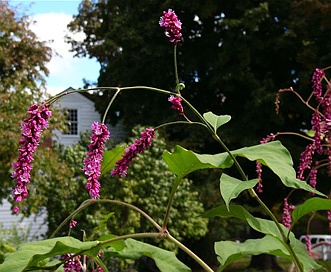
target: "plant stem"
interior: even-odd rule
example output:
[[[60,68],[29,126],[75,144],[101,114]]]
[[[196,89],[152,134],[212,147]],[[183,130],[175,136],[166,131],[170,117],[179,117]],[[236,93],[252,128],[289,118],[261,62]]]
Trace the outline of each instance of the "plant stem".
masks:
[[[111,99],[111,100],[108,105],[103,116],[102,123],[102,124],[104,123],[108,112],[110,108],[110,107],[121,90],[119,87],[118,89]]]
[[[210,272],[214,272],[214,270],[209,267],[204,261],[200,259],[197,255],[184,245],[173,237],[168,233],[167,238],[169,240],[176,244],[176,245],[193,259],[206,271]]]
[[[167,226],[170,214],[170,209],[171,209],[175,194],[179,185],[180,182],[181,181],[176,179],[175,184],[172,188],[169,199],[167,206],[167,207],[165,215],[163,222],[163,230],[165,231],[167,230]]]
[[[175,44],[174,47],[174,69],[175,71],[176,87],[179,83],[178,69],[177,64],[177,44]],[[177,91],[180,95],[180,90],[178,90]]]
[[[71,219],[75,217],[78,213],[94,203],[108,203],[125,206],[130,208],[140,213],[141,214],[156,227],[159,231],[163,231],[162,227],[146,213],[137,207],[131,204],[124,202],[116,200],[106,199],[89,199],[85,201],[73,212],[62,222],[52,234],[49,238],[53,238],[58,231]]]
[[[287,242],[287,237],[277,219],[271,211],[258,196],[252,187],[251,189],[247,189],[251,197],[257,201],[269,216],[276,225],[281,234],[283,240],[285,244],[286,244],[290,254],[291,255],[296,266],[299,270],[300,271],[302,271],[302,267],[300,263],[298,258],[293,250],[293,249]],[[212,135],[215,140],[220,143],[221,147],[225,150],[233,161],[242,178],[244,182],[248,180],[248,179],[245,173],[237,160],[230,150],[229,150],[225,144],[210,125],[205,119],[187,100],[182,97],[181,96],[182,99],[191,109],[199,118],[202,122],[206,124],[207,128]]]

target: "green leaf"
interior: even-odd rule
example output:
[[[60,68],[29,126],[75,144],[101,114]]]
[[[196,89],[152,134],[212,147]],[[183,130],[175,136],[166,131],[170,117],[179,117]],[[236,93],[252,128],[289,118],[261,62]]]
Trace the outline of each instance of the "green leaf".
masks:
[[[229,208],[229,204],[231,200],[235,198],[243,191],[247,189],[253,188],[258,182],[260,180],[256,179],[245,181],[240,180],[229,176],[223,173],[221,176],[220,181],[220,188],[221,194],[224,200],[227,207],[228,208]]]
[[[24,271],[27,269],[36,269],[45,266],[49,258],[67,253],[78,253],[82,251],[87,251],[97,247],[99,241],[86,242],[82,242],[74,238],[70,237],[59,237],[61,238],[56,238],[40,241],[22,244],[16,252],[6,255],[4,263],[0,265],[0,271],[4,271],[19,272]]]
[[[282,257],[291,260],[292,258],[285,244],[278,239],[269,235],[267,235],[260,239],[249,239],[244,242],[239,244],[234,242],[226,241],[216,242],[214,248],[221,266],[219,271],[222,271],[225,267],[234,262],[245,256],[250,255],[269,254]],[[303,266],[304,271],[310,271],[314,269],[318,269],[322,267],[314,261],[309,255],[302,243],[295,239],[295,243],[293,244],[291,239],[291,244],[298,258]]]
[[[258,161],[272,170],[280,179],[283,184],[288,187],[298,189],[302,189],[325,197],[325,195],[311,187],[310,185],[303,181],[296,178],[296,173],[293,167],[293,162],[289,152],[279,141],[274,141],[268,143],[242,148],[237,150],[231,151],[234,157],[240,156],[252,161]],[[163,153],[163,157],[168,166],[170,171],[179,177],[183,178],[186,175],[197,170],[209,168],[219,168],[223,169],[231,167],[233,165],[233,161],[227,152],[212,155],[206,154],[198,154],[178,146],[177,145],[173,153],[165,152]]]
[[[301,218],[306,215],[314,211],[321,210],[331,210],[331,200],[329,199],[323,199],[321,198],[315,197],[309,199],[302,204],[295,208],[291,215],[292,217],[292,226]]]
[[[215,133],[219,127],[225,124],[231,120],[231,116],[229,115],[222,115],[218,116],[214,114],[211,112],[206,112],[208,113],[204,113],[203,116],[209,124],[211,124],[214,129]]]
[[[315,134],[315,131],[313,130],[308,130],[307,132],[306,130],[306,135],[313,138]]]
[[[174,152],[170,153],[166,151],[163,154],[163,159],[168,164],[169,170],[180,178],[182,178],[188,174],[194,171],[202,169],[213,168],[222,168],[223,165],[227,165],[230,167],[232,163],[227,161],[229,154],[223,153],[216,155],[200,155],[179,146],[176,146]]]
[[[115,166],[117,161],[121,159],[122,158],[122,154],[124,154],[124,151],[126,147],[124,144],[124,146],[116,147],[110,150],[104,152],[103,158],[101,166],[101,176],[111,171]]]
[[[257,251],[261,253],[262,249],[268,250],[264,253],[268,253],[276,255],[285,257],[290,256],[285,243],[282,239],[282,236],[274,221],[269,220],[255,217],[252,215],[240,205],[230,205],[228,210],[224,204],[211,210],[204,214],[204,216],[209,217],[213,217],[217,216],[225,218],[230,217],[234,217],[239,218],[244,220],[255,230],[266,235],[275,238],[265,238],[269,241],[273,241],[268,249],[268,245],[264,242],[260,246]],[[312,269],[317,269],[321,267],[310,257],[303,244],[295,238],[294,234],[291,231],[289,235],[290,244],[293,248],[299,259],[304,268],[304,271],[309,271]],[[224,265],[228,265],[232,258],[235,260],[240,257],[244,256],[244,252],[242,255],[238,255],[238,248],[235,248],[232,243],[231,248],[227,249],[228,253],[225,253],[229,255],[227,263],[223,260]],[[280,226],[284,233],[288,233],[288,229],[281,225]],[[280,251],[275,250],[276,245],[282,245],[279,249]],[[286,248],[286,251],[283,249]]]
[[[169,271],[174,272],[187,272],[192,270],[177,259],[176,255],[172,252],[138,241],[130,239],[125,240],[126,247],[122,251],[118,252],[107,252],[109,255],[125,259],[137,259],[142,256],[146,256],[152,258],[155,262],[160,271],[169,272]]]
[[[124,249],[126,245],[124,240],[115,240],[117,241],[113,241],[104,245],[103,247],[111,246],[114,250],[119,251],[123,250]],[[98,241],[103,241],[110,240],[110,239],[118,237],[117,235],[109,234],[105,235],[104,235],[100,237],[99,237]]]
[[[228,265],[248,255],[257,255],[261,254],[266,253],[290,259],[290,255],[287,248],[277,239],[268,235],[260,239],[249,239],[244,242],[239,244],[235,242],[229,241],[224,241],[216,242],[214,248],[215,252],[218,256],[218,260],[221,265],[221,270]]]
[[[302,189],[322,196],[326,196],[312,187],[304,181],[297,179],[295,170],[293,167],[293,162],[289,152],[279,141],[275,141],[267,143],[258,145],[250,147],[243,148],[233,151],[233,156],[239,156],[247,158],[249,160],[254,161],[258,160],[260,162],[264,165],[270,168],[281,180],[284,185],[291,188]]]
[[[279,239],[283,239],[276,225],[273,221],[265,219],[255,217],[248,212],[245,208],[239,205],[229,205],[229,210],[225,205],[221,205],[205,213],[203,216],[208,217],[220,217],[224,218],[233,217],[239,218],[244,220],[254,229],[259,232],[269,235],[273,236]],[[286,233],[288,231],[283,225],[282,227]]]

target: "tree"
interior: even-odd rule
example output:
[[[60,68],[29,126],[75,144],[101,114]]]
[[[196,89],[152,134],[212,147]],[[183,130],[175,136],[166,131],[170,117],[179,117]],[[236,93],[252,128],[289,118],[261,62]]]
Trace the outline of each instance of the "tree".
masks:
[[[0,192],[0,199],[6,198],[14,186],[14,182],[11,178],[11,166],[17,156],[18,142],[20,138],[20,125],[23,119],[27,117],[26,112],[29,106],[46,98],[44,77],[48,75],[48,71],[46,65],[51,57],[51,49],[45,43],[38,40],[35,34],[31,31],[29,27],[32,22],[25,14],[21,15],[19,9],[10,6],[8,1],[1,1],[0,6],[0,104],[1,109],[0,116],[0,173],[2,185]],[[51,174],[47,169],[45,162],[46,161],[54,161],[53,167],[60,169],[64,167],[57,163],[57,156],[50,147],[49,145],[43,144],[38,152],[39,157],[44,159],[44,161],[36,161],[32,179],[37,181],[32,183],[30,189],[31,195],[36,197],[32,203],[24,203],[26,207],[23,212],[29,214],[32,210],[36,212],[39,210],[39,196],[35,189],[38,187],[38,182],[45,181],[40,175],[40,172]],[[60,128],[59,124],[63,119],[55,110],[54,112],[50,127],[50,131],[56,127]],[[49,132],[44,135],[46,139],[52,135]],[[59,170],[57,170],[51,173],[55,173]]]
[[[85,1],[80,4],[79,12],[69,26],[70,31],[83,31],[86,35],[86,40],[79,42],[69,39],[77,56],[95,57],[102,64],[97,86],[148,85],[168,89],[174,89],[174,80],[172,54],[172,47],[167,41],[158,25],[156,16],[161,16],[163,10],[174,9],[183,24],[183,41],[178,47],[179,77],[186,87],[182,92],[201,112],[212,111],[217,114],[225,113],[232,115],[231,126],[223,127],[221,133],[226,143],[232,148],[254,144],[270,132],[306,129],[310,129],[310,113],[299,103],[293,103],[293,97],[283,96],[281,104],[281,112],[276,116],[274,109],[274,100],[278,89],[292,86],[304,96],[310,93],[310,76],[315,68],[329,66],[331,61],[330,50],[331,46],[328,34],[330,27],[328,16],[331,6],[330,1],[316,0],[292,1],[288,0],[250,1],[215,1],[166,1],[161,4],[149,1],[129,2],[112,0],[106,1]],[[122,93],[120,98],[114,106],[108,120],[115,122],[120,118],[127,127],[149,120],[152,125],[157,125],[159,120],[168,120],[174,118],[163,108],[170,107],[164,97],[151,96],[147,93],[138,91],[133,94]],[[201,136],[199,142],[190,143],[190,135],[184,130],[178,131],[174,129],[168,132],[169,138],[184,142],[189,146],[201,151],[213,152],[216,148]],[[290,149],[296,162],[306,143],[293,139],[284,139],[285,145]],[[272,207],[280,202],[283,197],[270,192],[262,195]],[[99,109],[102,113],[108,100],[107,93],[97,97]],[[250,174],[255,175],[252,167]]]

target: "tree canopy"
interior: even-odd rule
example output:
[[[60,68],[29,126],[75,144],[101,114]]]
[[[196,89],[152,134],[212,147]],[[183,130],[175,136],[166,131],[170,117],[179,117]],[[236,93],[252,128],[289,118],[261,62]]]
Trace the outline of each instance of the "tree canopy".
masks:
[[[211,110],[217,114],[224,113],[232,115],[232,125],[224,129],[224,138],[235,145],[243,145],[255,143],[272,130],[281,130],[289,126],[294,129],[302,128],[302,122],[307,120],[307,111],[300,105],[283,101],[281,114],[277,117],[274,111],[274,100],[278,89],[292,86],[303,91],[309,86],[311,72],[317,67],[324,67],[330,65],[330,42],[327,37],[330,27],[328,16],[331,5],[328,1],[292,1],[288,0],[250,1],[197,1],[193,3],[185,1],[165,1],[160,4],[152,1],[127,2],[110,0],[91,1],[87,0],[81,2],[79,12],[69,26],[70,31],[82,31],[87,35],[84,41],[69,40],[77,56],[87,56],[97,59],[101,65],[100,75],[97,82],[98,86],[146,85],[168,89],[174,89],[173,55],[172,46],[167,40],[158,24],[158,17],[162,15],[162,11],[173,8],[183,24],[183,42],[178,45],[179,78],[186,86],[182,93],[201,111]],[[120,117],[129,127],[136,123],[143,123],[147,120],[156,125],[160,119],[167,119],[170,114],[162,109],[169,106],[165,98],[138,91],[133,94],[123,94],[113,108],[108,120],[114,122]],[[108,94],[103,94],[97,101],[97,106],[102,113],[108,100]],[[238,129],[245,132],[245,138],[237,133]]]
[[[51,58],[52,50],[43,42],[38,40],[34,32],[30,31],[30,25],[33,23],[30,18],[22,13],[18,8],[10,6],[8,1],[0,1],[0,109],[0,133],[1,137],[0,142],[0,173],[2,185],[0,192],[0,199],[7,197],[14,186],[14,182],[11,178],[12,164],[17,157],[18,143],[21,134],[20,125],[23,119],[27,117],[27,110],[29,106],[45,98],[45,76],[49,75],[46,65]],[[36,181],[31,186],[31,193],[36,197],[33,202],[33,211],[38,211],[39,200],[40,196],[34,189],[38,186],[38,182],[43,183],[46,177],[40,177],[40,171],[48,174],[55,173],[59,174],[61,167],[57,162],[57,156],[49,146],[42,144],[39,149],[38,155],[41,160],[35,161],[35,167],[32,180]],[[52,129],[58,126],[61,116],[56,113],[54,113],[50,128]],[[52,168],[45,164],[45,161],[53,161]],[[26,213],[30,213],[30,209],[23,209]],[[50,137],[49,131],[43,136]],[[49,171],[54,167],[52,172]]]

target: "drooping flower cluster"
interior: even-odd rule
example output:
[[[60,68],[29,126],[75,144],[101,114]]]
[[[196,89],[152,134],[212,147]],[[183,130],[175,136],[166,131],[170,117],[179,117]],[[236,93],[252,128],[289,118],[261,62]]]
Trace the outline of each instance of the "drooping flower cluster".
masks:
[[[183,107],[181,103],[182,99],[179,97],[171,95],[168,99],[168,101],[172,103],[172,109],[176,110],[178,111],[180,115],[184,115],[184,112]]]
[[[304,174],[306,170],[309,170],[310,182],[314,185],[316,185],[316,168],[312,167],[313,157],[316,152],[320,155],[324,154],[328,157],[329,167],[329,171],[331,175],[331,149],[329,144],[323,146],[323,143],[329,143],[331,139],[331,122],[330,124],[331,116],[331,86],[328,84],[324,93],[323,92],[323,84],[322,80],[325,75],[323,70],[317,68],[313,76],[312,81],[313,94],[318,103],[319,103],[316,109],[312,115],[311,121],[312,129],[314,133],[313,141],[309,144],[301,154],[300,158],[300,162],[297,175],[298,179],[304,180]]]
[[[295,206],[289,204],[287,198],[284,198],[283,209],[283,215],[282,222],[285,227],[289,229],[291,225],[292,221],[292,219],[291,215],[293,211],[295,208]]]
[[[72,257],[75,255],[71,253],[69,253],[67,254],[62,255],[61,259],[63,260],[68,259],[65,263],[63,265],[64,271],[67,272],[73,272],[75,271],[80,272],[82,269],[81,263],[80,262],[81,256],[79,255],[75,257]],[[71,258],[69,259],[67,258]]]
[[[25,119],[24,118],[21,128],[21,138],[19,142],[21,146],[19,150],[18,160],[13,165],[14,170],[12,176],[16,181],[16,185],[13,191],[13,197],[16,202],[20,202],[28,196],[27,184],[29,184],[31,178],[30,173],[32,169],[33,154],[39,144],[40,138],[43,130],[48,127],[48,120],[51,115],[48,104],[44,103],[40,105],[35,104],[29,107],[28,112],[31,116]],[[18,213],[19,207],[14,207],[14,213]]]
[[[69,228],[71,229],[76,227],[77,223],[77,221],[73,220],[71,220],[69,224]]]
[[[173,10],[172,9],[168,9],[168,11],[163,11],[163,15],[160,19],[159,24],[160,26],[165,28],[165,32],[167,37],[169,37],[170,42],[179,43],[181,39],[182,36],[181,31],[181,27],[182,23],[179,21],[177,16]]]
[[[316,68],[312,78],[313,92],[316,99],[320,102],[322,101],[322,80],[324,75],[325,75],[324,71],[318,68]]]
[[[87,265],[85,264],[87,263],[81,263],[82,256],[80,255],[74,256],[74,254],[70,253],[60,256],[62,260],[68,260],[64,262],[63,267],[65,272],[77,272],[84,271],[87,269],[83,269],[83,266]],[[91,270],[94,272],[102,272],[104,271],[99,265],[94,263],[94,268]],[[102,255],[101,251],[99,252],[98,253],[98,254],[99,259]],[[85,258],[88,259],[91,257],[85,254]]]
[[[312,246],[311,242],[310,237],[307,233],[305,236],[305,242],[306,248],[309,254],[311,255],[312,253]]]
[[[257,177],[259,181],[257,185],[256,190],[258,193],[262,193],[263,192],[262,175],[262,164],[258,161],[256,161],[256,169]],[[276,136],[272,133],[271,133],[264,138],[260,141],[260,144],[263,144],[274,140]]]
[[[122,156],[122,157],[123,158],[116,162],[116,164],[115,168],[111,171],[111,175],[114,176],[116,175],[121,178],[125,176],[126,176],[128,167],[132,162],[133,159],[138,156],[139,153],[143,153],[145,150],[147,146],[151,146],[152,142],[152,141],[155,137],[155,130],[147,127],[145,131],[141,132],[141,136],[142,136],[139,140],[135,138],[135,142],[126,148],[125,152]]]
[[[87,183],[86,188],[89,192],[90,196],[94,199],[99,197],[100,185],[98,179],[101,173],[101,164],[104,151],[104,142],[109,139],[110,133],[108,130],[107,126],[103,124],[99,124],[98,122],[94,122],[91,127],[92,129],[92,133],[90,138],[91,142],[89,146],[89,151],[87,152],[87,156],[84,160],[84,164],[83,171],[87,178]]]

